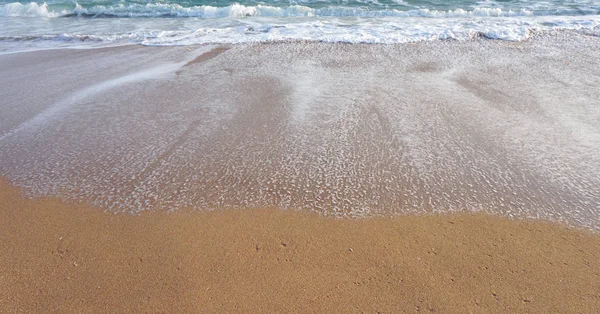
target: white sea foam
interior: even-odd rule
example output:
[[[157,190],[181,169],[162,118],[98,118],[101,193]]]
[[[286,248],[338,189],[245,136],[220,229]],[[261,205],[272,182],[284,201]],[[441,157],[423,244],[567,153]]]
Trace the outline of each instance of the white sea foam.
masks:
[[[515,11],[498,8],[476,8],[472,10],[459,9],[444,11],[425,9],[421,9],[404,11],[395,9],[374,10],[366,7],[351,7],[333,6],[321,8],[315,8],[299,5],[293,5],[286,7],[278,7],[266,5],[249,6],[238,4],[220,7],[206,5],[186,7],[178,4],[158,3],[152,3],[142,4],[136,3],[107,6],[100,5],[84,8],[78,4],[71,10],[65,10],[51,11],[47,3],[39,4],[35,2],[24,4],[16,2],[0,5],[0,16],[23,17],[58,17],[67,15],[84,16],[141,17],[163,17],[167,16],[178,17],[223,18],[231,17],[235,18],[252,17],[260,16],[265,17],[388,17],[392,16],[399,17],[430,17],[434,18],[467,17],[485,17],[530,16],[534,15],[532,11],[524,9]]]
[[[364,43],[400,43],[442,39],[469,40],[477,37],[513,41],[524,41],[537,32],[572,30],[594,35],[600,34],[600,16],[583,18],[579,17],[536,17],[525,19],[517,17],[476,19],[448,18],[433,18],[425,20],[417,18],[379,18],[368,21],[358,21],[343,18],[331,19],[304,19],[286,23],[273,19],[258,18],[232,22],[217,23],[200,20],[191,20],[181,25],[169,25],[173,22],[168,19],[132,20],[128,19],[115,26],[112,19],[100,19],[79,27],[80,33],[70,32],[72,27],[68,22],[63,26],[59,23],[54,23],[48,34],[0,34],[0,42],[7,46],[11,43],[15,46],[31,45],[48,48],[53,45],[88,46],[123,44],[140,44],[156,46],[185,45],[212,43],[242,43],[305,40],[329,42]],[[133,28],[131,32],[121,33],[121,29]]]
[[[22,4],[18,2],[0,5],[0,16],[21,17],[57,17],[64,14],[69,13],[66,11],[50,11],[46,2],[40,4],[33,2],[26,4]]]
[[[468,40],[478,37],[514,41],[527,40],[533,33],[563,30],[573,30],[592,35],[600,35],[600,7],[586,6],[577,9],[578,15],[570,7],[558,7],[554,10],[542,10],[535,6],[517,8],[499,7],[473,7],[466,9],[439,10],[423,8],[406,9],[389,8],[373,3],[363,6],[334,6],[310,7],[308,2],[285,6],[236,4],[220,7],[204,5],[200,6],[188,6],[172,3],[130,3],[124,2],[107,6],[90,4],[83,6],[78,4],[62,5],[32,2],[26,4],[14,3],[0,4],[0,43],[4,46],[3,50],[22,50],[23,46],[30,48],[51,48],[55,46],[80,47],[122,44],[167,45],[186,45],[210,43],[240,43],[302,40],[355,43],[400,43],[443,39]]]

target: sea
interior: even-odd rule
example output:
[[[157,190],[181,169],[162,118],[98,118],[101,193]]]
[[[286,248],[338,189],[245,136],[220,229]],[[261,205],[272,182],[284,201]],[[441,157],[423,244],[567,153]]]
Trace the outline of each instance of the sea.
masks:
[[[600,0],[555,0],[543,1],[521,0],[275,0],[254,1],[202,0],[51,0],[43,2],[0,0],[0,51],[65,47],[93,47],[138,44],[152,46],[188,45],[211,43],[244,43],[298,41],[387,44],[437,40],[470,40],[477,38],[511,41],[524,41],[539,33],[571,31],[600,36]]]

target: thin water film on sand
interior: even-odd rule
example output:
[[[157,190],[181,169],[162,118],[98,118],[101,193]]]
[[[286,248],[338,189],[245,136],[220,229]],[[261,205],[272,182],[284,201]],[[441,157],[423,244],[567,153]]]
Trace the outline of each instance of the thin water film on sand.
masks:
[[[464,42],[442,41],[400,45],[360,45],[301,43],[155,48],[135,47],[89,51],[40,52],[0,56],[1,92],[0,119],[0,173],[33,196],[54,195],[99,205],[116,212],[190,207],[200,209],[272,207],[316,211],[329,215],[358,217],[374,215],[479,210],[511,216],[558,220],[596,230],[600,228],[600,97],[600,38],[566,33],[518,43],[478,40]]]

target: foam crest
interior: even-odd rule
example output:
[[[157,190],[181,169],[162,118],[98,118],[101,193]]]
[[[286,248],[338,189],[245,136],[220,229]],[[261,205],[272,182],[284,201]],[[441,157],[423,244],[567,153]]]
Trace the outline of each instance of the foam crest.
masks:
[[[40,4],[33,2],[26,4],[22,4],[18,2],[16,2],[0,5],[0,16],[11,17],[57,17],[61,15],[67,12],[49,10],[48,4],[45,2]]]
[[[127,4],[121,3],[109,6],[96,5],[85,8],[76,3],[74,8],[69,11],[63,9],[57,10],[50,9],[47,3],[40,4],[33,2],[26,4],[16,2],[0,6],[0,16],[55,17],[65,16],[92,17],[126,17],[130,18],[141,17],[185,17],[218,18],[269,17],[423,17],[428,18],[477,17],[499,17],[522,16],[532,16],[535,12],[525,9],[515,11],[498,8],[476,8],[472,10],[459,9],[444,11],[425,9],[411,10],[405,11],[396,9],[374,10],[368,7],[356,7],[330,6],[322,8],[312,8],[307,6],[295,5],[280,7],[265,5],[249,6],[234,4],[228,6],[218,7],[207,5],[186,7],[179,4],[167,3],[151,3],[143,4],[135,3]],[[536,15],[546,15],[540,13]]]
[[[516,18],[506,18],[474,23],[470,20],[452,19],[432,19],[428,24],[411,18],[406,20],[383,19],[369,23],[348,23],[344,20],[325,21],[321,20],[301,20],[294,23],[280,24],[277,20],[255,21],[233,25],[229,23],[207,25],[203,23],[192,23],[186,27],[164,30],[154,25],[155,29],[149,29],[144,25],[132,25],[133,31],[121,33],[111,25],[112,21],[107,19],[99,24],[86,26],[87,33],[64,32],[69,28],[60,29],[54,34],[0,35],[0,41],[8,47],[12,45],[21,46],[25,44],[42,48],[48,48],[53,45],[66,45],[74,47],[131,44],[139,44],[151,46],[166,46],[189,45],[212,43],[248,43],[305,40],[327,42],[386,44],[439,40],[457,40],[462,41],[480,38],[510,41],[521,41],[526,40],[535,34],[562,31],[574,31],[589,35],[600,35],[600,18],[583,20],[579,19],[567,19],[545,18],[526,21]]]

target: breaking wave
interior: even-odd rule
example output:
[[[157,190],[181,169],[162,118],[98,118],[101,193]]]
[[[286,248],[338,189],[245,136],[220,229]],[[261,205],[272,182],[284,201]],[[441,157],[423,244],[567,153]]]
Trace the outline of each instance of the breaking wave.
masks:
[[[25,4],[14,2],[0,5],[0,16],[21,17],[91,17],[95,18],[112,17],[130,18],[141,17],[184,17],[217,18],[272,17],[407,17],[440,18],[475,17],[499,17],[561,15],[571,16],[576,15],[589,15],[600,14],[600,7],[592,7],[571,9],[536,11],[526,9],[514,10],[508,10],[500,8],[476,8],[471,10],[457,9],[444,11],[427,9],[404,10],[392,9],[374,9],[370,7],[357,7],[331,6],[320,8],[313,8],[301,5],[294,5],[283,7],[264,5],[249,6],[237,4],[221,7],[205,5],[188,7],[172,3],[149,3],[145,4],[133,3],[124,3],[108,6],[97,5],[85,7],[75,3],[73,8],[65,9],[63,4],[58,8],[54,8],[46,3],[33,2]]]
[[[174,3],[135,3],[125,1],[108,5],[101,5],[96,1],[73,3],[22,3],[16,2],[0,4],[0,51],[9,51],[16,47],[30,49],[60,47],[97,46],[128,44],[159,45],[184,45],[210,43],[242,43],[305,40],[329,42],[362,43],[400,43],[443,39],[466,40],[481,38],[514,41],[526,40],[536,33],[569,30],[596,36],[600,35],[600,6],[595,3],[577,6],[562,5],[550,8],[542,8],[534,6],[503,6],[493,1],[484,2],[491,7],[469,6],[469,10],[457,7],[442,11],[439,6],[415,7],[398,0],[365,0],[349,0],[343,5],[322,0],[306,0],[294,5],[283,5],[278,1],[255,5],[232,4],[220,7],[207,5],[185,5]],[[395,7],[381,5],[378,1],[394,1]]]

